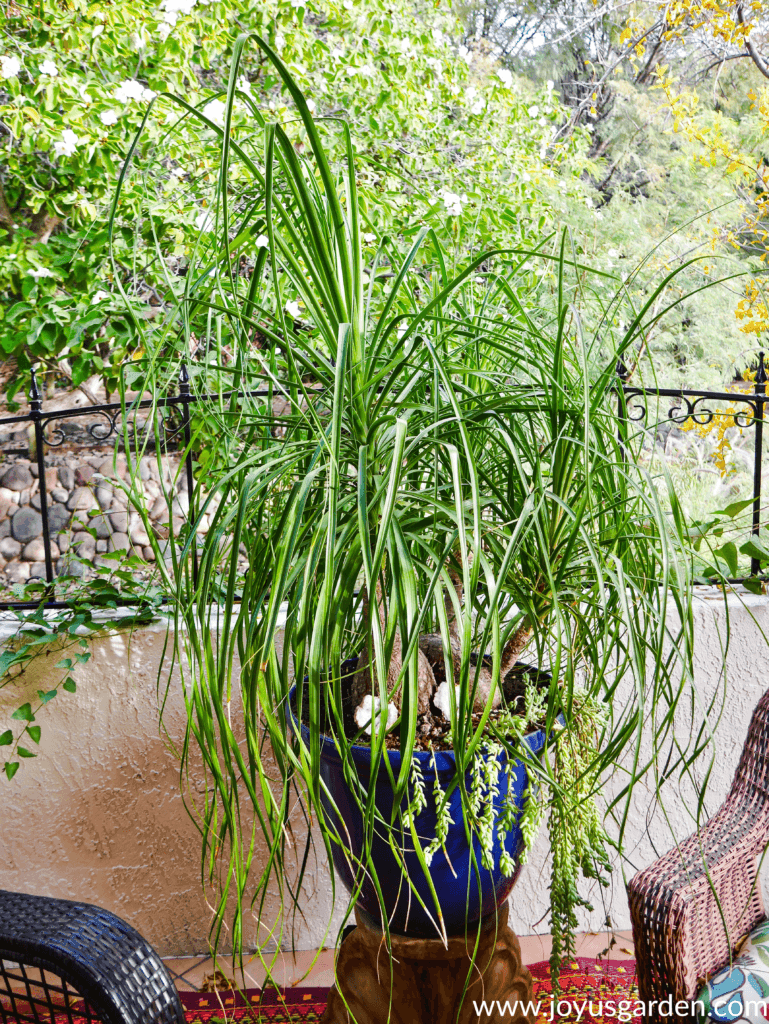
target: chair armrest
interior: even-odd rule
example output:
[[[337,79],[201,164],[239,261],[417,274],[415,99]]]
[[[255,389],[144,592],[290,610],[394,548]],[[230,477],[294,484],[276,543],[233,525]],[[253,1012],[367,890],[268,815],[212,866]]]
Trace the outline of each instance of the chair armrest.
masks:
[[[35,1019],[53,1019],[52,995],[64,996],[71,1020],[72,1000],[78,995],[84,999],[89,1010],[105,1024],[184,1024],[184,1014],[173,981],[158,955],[136,930],[112,913],[94,905],[0,891],[0,996],[4,993],[13,1003],[13,968],[6,968],[4,961],[20,964],[22,977],[26,977],[26,966],[40,970],[40,981],[34,980]],[[50,983],[45,974],[53,974],[62,984]],[[0,1020],[6,1019],[0,1005]],[[39,1010],[49,1011],[38,1017]]]
[[[672,997],[674,1002],[694,999],[703,979],[727,963],[736,942],[766,916],[757,874],[757,858],[766,845],[769,834],[769,810],[763,800],[736,799],[730,796],[717,814],[697,832],[633,878],[627,885],[636,955],[640,998],[646,1002]]]

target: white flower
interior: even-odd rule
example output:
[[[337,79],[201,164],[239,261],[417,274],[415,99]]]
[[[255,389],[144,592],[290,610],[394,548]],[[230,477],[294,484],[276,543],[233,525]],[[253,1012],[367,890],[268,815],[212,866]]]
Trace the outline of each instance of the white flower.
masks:
[[[358,68],[348,68],[346,74],[350,77],[357,75],[362,75],[370,78],[376,75],[376,69],[372,64],[368,63]]]
[[[59,70],[56,64],[51,60],[46,59],[41,64],[39,70],[39,74],[51,77],[55,77],[59,74]]]
[[[436,706],[443,714],[445,718],[449,721],[451,720],[451,709],[449,683],[444,680],[438,687],[434,693],[433,700]],[[461,687],[457,685],[455,688],[455,702],[458,706]]]
[[[295,9],[301,8],[306,6],[306,0],[290,0],[291,7]]]
[[[363,241],[367,243],[372,243],[377,239],[374,233],[367,232],[362,235]]]
[[[618,250],[614,249],[615,248],[611,248],[608,250],[608,254],[609,258],[614,259],[618,258],[620,254],[619,254]]]
[[[18,76],[22,64],[16,56],[0,56],[0,78],[7,80]]]
[[[427,66],[429,67],[439,75],[442,71],[442,63],[438,58],[427,57],[426,62]]]
[[[485,98],[481,96],[477,98],[470,108],[470,113],[474,115],[478,115],[482,113],[485,108],[486,104]]]
[[[353,0],[343,0],[343,8],[346,10],[352,10],[353,6]]]
[[[161,7],[164,12],[164,17],[170,24],[174,24],[179,14],[185,15],[189,15],[192,11],[196,4],[197,0],[162,0]],[[173,21],[169,20],[173,17]]]
[[[237,80],[237,88],[242,92],[250,96],[251,94],[251,84],[248,79],[244,75]]]
[[[91,298],[90,304],[95,304],[101,301],[110,297],[110,293],[100,289],[95,292]]]
[[[586,197],[584,201],[586,206],[589,208],[593,208],[593,201],[591,197]]]
[[[468,64],[470,64],[472,60],[472,51],[465,46],[460,44],[458,51],[458,56]]]
[[[96,25],[93,29],[91,35],[92,39],[98,38],[104,31],[104,25]]]
[[[510,89],[513,83],[513,76],[510,70],[506,68],[498,69],[497,76],[505,88]]]
[[[255,242],[255,246],[259,248],[267,248],[269,245],[269,240],[267,236],[261,233],[257,238]]]
[[[133,101],[150,100],[154,98],[156,93],[145,87],[135,79],[129,79],[123,81],[116,89],[114,95],[114,99],[121,104],[125,105]]]
[[[130,79],[123,82],[116,90],[113,97],[119,102],[125,104],[131,101],[140,100],[144,91],[144,87],[136,79]]]
[[[478,93],[478,89],[474,86],[469,86],[465,91],[465,99],[467,103],[471,103]]]
[[[195,225],[198,230],[202,232],[209,232],[214,226],[214,221],[209,210],[203,210],[196,215]]]
[[[454,97],[458,96],[461,91],[460,85],[456,84],[452,84],[449,88],[450,94]]]
[[[106,127],[117,123],[119,116],[118,110],[108,110],[106,111],[102,111],[99,115],[100,120]]]
[[[300,317],[301,313],[299,305],[297,301],[290,301],[285,305],[285,310],[294,320]]]
[[[538,116],[539,112],[539,108],[537,105],[533,105],[527,109],[527,113],[529,117],[534,118]]]
[[[158,34],[162,42],[164,42],[172,32],[172,27],[165,23],[161,23],[158,27]]]
[[[36,268],[28,270],[28,275],[38,280],[42,278],[51,278],[55,276],[49,268]]]
[[[316,112],[317,107],[317,103],[311,98],[306,101],[308,109],[312,113]]]
[[[358,727],[364,730],[366,734],[371,735],[372,710],[377,719],[376,724],[377,729],[381,718],[381,703],[379,698],[366,694],[355,712],[355,720]],[[387,708],[387,719],[386,730],[390,730],[398,717],[398,711],[394,703],[388,703]]]
[[[286,39],[285,35],[281,32],[277,32],[274,40],[275,44],[275,48],[278,52],[282,51],[285,47],[286,43]]]
[[[468,202],[468,198],[466,194],[460,195],[449,190],[445,189],[440,191],[440,195],[443,200],[446,213],[452,216],[461,216],[463,205]]]
[[[423,93],[425,101],[428,105],[432,105],[434,98],[434,94],[432,89],[426,88]]]
[[[74,154],[80,142],[79,138],[75,132],[70,129],[65,129],[62,133],[61,138],[54,143],[54,152],[56,156],[70,156]]]
[[[220,99],[215,99],[208,102],[203,108],[202,113],[211,121],[219,126],[223,126],[224,124],[227,106],[225,102]]]
[[[548,79],[546,83],[546,87],[548,91],[552,91],[554,87],[554,84],[553,80]]]

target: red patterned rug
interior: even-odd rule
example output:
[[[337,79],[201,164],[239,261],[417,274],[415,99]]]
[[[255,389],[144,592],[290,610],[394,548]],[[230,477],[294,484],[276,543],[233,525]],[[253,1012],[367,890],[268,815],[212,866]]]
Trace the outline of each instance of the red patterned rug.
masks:
[[[577,1021],[581,1024],[617,1024],[618,1020],[630,1020],[637,1008],[638,998],[634,960],[600,960],[579,957],[562,965],[560,976],[560,995],[553,996],[549,965],[546,961],[528,966],[533,976],[534,1002],[538,1004],[536,1018],[537,1024],[549,1024],[556,1021]]]
[[[553,1024],[560,1021],[572,1021],[581,1024],[618,1024],[622,1021],[630,1021],[636,1008],[635,961],[609,961],[579,958],[564,965],[561,972],[560,995],[553,997],[549,966],[546,962],[529,965],[534,981],[533,1001],[537,1024]],[[328,992],[326,988],[289,988],[283,991],[273,989],[249,990],[244,993],[225,991],[214,993],[180,993],[185,1012],[186,1024],[234,1024],[238,1022],[260,1024],[318,1024],[325,1008]],[[16,1018],[5,1007],[6,1017],[0,1009],[0,1019],[19,1023],[45,1019],[32,1014],[16,1000]],[[65,1024],[70,1018],[57,1014],[53,1024]],[[85,1017],[74,1017],[75,1024],[88,1024]],[[482,1012],[478,1020],[482,1024],[484,1017]]]
[[[280,992],[274,989],[260,990],[248,990],[244,993],[225,991],[213,993],[180,993],[187,1024],[217,1024],[221,1022],[268,1022],[276,1024],[287,1022],[294,1024],[317,1024],[325,1008],[329,990],[325,988],[290,988]]]
[[[559,997],[553,997],[548,962],[529,965],[534,981],[533,999],[537,1024],[549,1024],[556,1021],[577,1021],[581,1024],[617,1024],[619,1013],[632,1014],[637,996],[635,980],[635,962],[631,960],[617,961],[579,958],[562,966]],[[325,1008],[328,990],[319,988],[295,988],[279,993],[274,990],[249,990],[244,994],[233,992],[205,993],[181,993],[187,1024],[219,1024],[225,1022],[267,1022],[277,1024],[317,1024]]]

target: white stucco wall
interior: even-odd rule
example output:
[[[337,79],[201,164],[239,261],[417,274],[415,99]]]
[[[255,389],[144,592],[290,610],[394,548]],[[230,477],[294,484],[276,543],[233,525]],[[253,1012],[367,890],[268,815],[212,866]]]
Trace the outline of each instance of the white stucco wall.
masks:
[[[24,760],[12,782],[0,774],[0,888],[95,903],[110,909],[131,923],[165,956],[178,956],[207,951],[211,914],[201,883],[200,836],[182,801],[178,760],[170,746],[183,740],[186,716],[178,668],[171,669],[167,622],[161,621],[137,631],[92,639],[92,659],[76,669],[77,694],[62,693],[36,716],[42,732],[38,758]],[[325,935],[333,902],[322,842],[311,856],[301,903],[304,916],[294,921],[297,949],[332,944],[336,933]],[[26,700],[37,702],[36,693],[62,678],[62,670],[51,667],[62,655],[52,654],[37,660],[16,681],[0,690],[0,733],[13,724],[9,715]],[[280,896],[271,885],[263,917],[262,932],[280,918]],[[164,657],[160,680],[170,682],[163,719],[169,737],[160,734],[158,724],[158,679]],[[193,771],[189,779],[189,800],[199,801],[204,788],[201,773]],[[291,925],[287,919],[283,932],[267,945],[289,947]],[[245,933],[251,945],[259,927],[255,914],[248,915]],[[16,627],[0,619],[0,642],[8,639]],[[291,816],[301,842],[307,833],[299,813]],[[338,908],[332,920],[336,929],[342,921],[342,902],[337,895]],[[289,863],[304,852],[299,843],[288,850]],[[265,849],[257,844],[256,864],[265,862]],[[0,749],[0,762],[5,762],[8,746]]]
[[[607,916],[617,930],[631,928],[624,882],[673,846],[696,830],[696,786],[700,786],[712,755],[714,759],[705,801],[705,818],[716,812],[728,793],[743,745],[752,711],[769,685],[769,597],[730,594],[727,605],[719,591],[700,587],[694,603],[695,644],[694,649],[695,675],[694,682],[700,710],[712,702],[722,712],[711,749],[701,755],[692,771],[692,779],[673,776],[662,789],[662,805],[656,801],[652,776],[636,788],[626,826],[624,863],[613,857],[612,885],[607,889],[582,881],[579,889],[590,896],[594,912],[578,911],[582,930],[605,930]],[[529,865],[525,868],[511,898],[511,925],[521,934],[547,931],[549,866],[547,837],[543,832],[532,849]],[[675,733],[683,747],[691,740],[687,699],[682,701],[676,719]],[[768,871],[761,872],[765,899],[769,907]],[[606,788],[618,792],[619,778]],[[651,754],[647,731],[646,756]],[[715,723],[718,714],[715,710],[710,719]],[[612,824],[607,822],[607,831],[613,832]]]
[[[0,777],[0,888],[89,901],[110,908],[133,924],[165,955],[182,955],[205,950],[211,916],[200,882],[200,838],[184,807],[179,788],[178,762],[158,728],[156,691],[159,665],[166,645],[166,624],[159,623],[134,633],[95,640],[91,660],[77,670],[78,694],[61,694],[37,719],[43,730],[39,758],[25,761],[13,782]],[[766,687],[769,623],[769,599],[746,596],[729,602],[731,641],[727,659],[728,697],[716,739],[717,756],[706,805],[713,814],[728,791],[753,707]],[[339,890],[334,908],[322,844],[311,861],[302,901],[303,919],[296,923],[296,947],[311,948],[334,941],[324,933],[330,916],[336,929],[342,921],[344,901]],[[696,601],[696,688],[702,701],[708,701],[722,686],[720,645],[726,635],[726,609],[721,596],[706,593]],[[521,934],[547,930],[548,883],[547,840],[543,834],[537,842],[511,899],[511,924]],[[670,830],[659,810],[649,818],[650,794],[639,788],[628,826],[626,874],[630,875],[672,845]],[[630,927],[621,867],[618,863],[611,889],[597,891],[594,913],[581,915],[584,928],[603,929],[607,914],[617,929]],[[0,733],[13,709],[47,685],[52,668],[43,660],[0,693]],[[692,787],[670,784],[665,804],[678,839],[692,832]],[[177,671],[172,672],[165,722],[173,741],[183,736],[185,715]],[[261,927],[269,925],[278,913],[279,895],[271,890]],[[192,774],[191,792],[200,791],[200,778]],[[682,735],[687,730],[683,712],[677,727]],[[288,929],[281,942],[289,945]]]

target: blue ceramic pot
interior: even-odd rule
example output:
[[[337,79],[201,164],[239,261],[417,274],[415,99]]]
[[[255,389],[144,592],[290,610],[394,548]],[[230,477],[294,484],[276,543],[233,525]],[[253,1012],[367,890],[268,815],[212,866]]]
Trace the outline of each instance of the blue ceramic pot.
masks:
[[[464,825],[459,787],[455,788],[450,799],[451,820],[445,846],[434,855],[429,871],[441,908],[447,934],[463,934],[467,926],[492,912],[507,898],[517,879],[521,866],[516,860],[522,849],[522,837],[518,824],[522,809],[522,797],[528,785],[528,773],[520,759],[511,764],[509,772],[500,771],[499,793],[494,802],[499,813],[505,800],[513,800],[518,808],[515,826],[506,834],[504,848],[517,865],[511,877],[504,876],[499,865],[503,850],[494,829],[493,870],[482,867],[479,838],[473,835],[476,866],[473,862]],[[322,737],[320,774],[338,811],[334,812],[324,793],[323,808],[356,859],[348,859],[345,848],[333,843],[334,865],[343,884],[352,892],[358,860],[363,850],[363,817],[343,774],[341,758],[333,739]],[[403,878],[401,866],[391,850],[384,824],[376,824],[371,852],[392,932],[425,937],[436,937],[436,926]],[[436,770],[444,793],[457,772],[453,751],[435,752],[435,768],[432,753],[416,750],[425,783],[426,806],[414,822],[424,849],[436,833],[436,807],[433,789]],[[435,920],[436,916],[434,901],[408,832],[395,838],[401,849],[409,878]],[[386,770],[381,765],[376,780],[376,805],[384,821],[391,821],[394,794]],[[357,905],[379,922],[382,916],[379,900],[370,878],[365,877]],[[350,751],[362,785],[368,790],[370,782],[371,748],[352,744]],[[545,746],[545,730],[537,730],[524,739],[534,754]],[[309,729],[293,715],[294,689],[290,696],[291,718],[295,729],[300,728],[305,742],[309,742]],[[401,751],[387,750],[395,778],[401,765]]]

